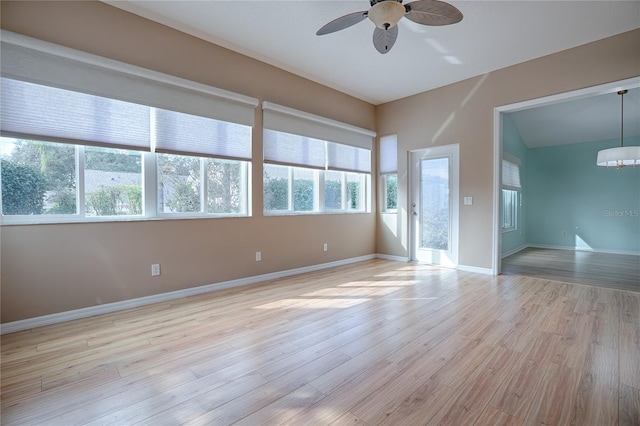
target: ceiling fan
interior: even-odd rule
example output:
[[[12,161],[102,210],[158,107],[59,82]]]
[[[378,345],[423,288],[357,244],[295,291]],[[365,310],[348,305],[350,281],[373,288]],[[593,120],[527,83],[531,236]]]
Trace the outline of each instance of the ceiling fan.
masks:
[[[424,25],[435,26],[440,26],[458,23],[462,20],[463,14],[455,7],[445,2],[436,0],[418,0],[403,5],[401,0],[370,0],[371,8],[367,11],[354,12],[338,18],[328,23],[317,31],[318,36],[335,32],[352,26],[368,17],[376,26],[373,35],[373,44],[378,51],[383,54],[388,53],[394,45],[398,35],[397,23],[403,16],[414,22]]]

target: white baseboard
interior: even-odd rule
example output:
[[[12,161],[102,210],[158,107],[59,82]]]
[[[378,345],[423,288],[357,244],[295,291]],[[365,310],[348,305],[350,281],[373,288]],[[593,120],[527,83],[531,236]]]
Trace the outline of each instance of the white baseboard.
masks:
[[[409,262],[409,258],[407,257],[391,255],[377,253],[375,258],[381,259],[399,262],[403,262],[405,263]]]
[[[490,275],[494,275],[493,270],[489,268],[484,268],[472,266],[462,265],[460,264],[456,266],[457,271],[458,270],[469,272],[483,274]]]
[[[59,323],[142,306],[206,293],[263,282],[286,277],[345,265],[375,259],[376,255],[373,254],[331,262],[271,273],[206,285],[148,296],[79,309],[0,324],[0,334],[6,334]]]
[[[501,258],[505,259],[503,258],[510,256],[519,252],[531,246],[524,244],[508,251],[502,254]]]
[[[581,251],[585,251],[597,253],[620,254],[625,255],[629,255],[640,256],[640,252],[631,251],[615,250],[596,249],[580,247],[566,246],[545,245],[533,244],[528,244],[527,247],[535,248],[548,249],[562,250]]]

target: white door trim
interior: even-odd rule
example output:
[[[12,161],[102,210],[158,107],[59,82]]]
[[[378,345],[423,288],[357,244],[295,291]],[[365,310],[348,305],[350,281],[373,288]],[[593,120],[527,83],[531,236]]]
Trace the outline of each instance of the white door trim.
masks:
[[[414,158],[419,155],[419,158],[430,157],[443,157],[447,156],[451,158],[450,176],[451,188],[450,200],[451,224],[450,233],[451,245],[450,256],[451,264],[443,264],[440,266],[455,267],[458,265],[459,250],[459,157],[460,148],[459,144],[450,144],[427,148],[408,151],[408,193],[407,202],[408,222],[409,260],[417,260],[416,247],[416,236],[414,227],[413,210],[414,201],[417,205],[419,200],[414,200],[414,185],[416,177],[414,167]]]
[[[511,104],[500,106],[494,108],[494,151],[493,186],[493,227],[492,250],[492,271],[493,275],[498,275],[501,271],[501,250],[500,199],[502,154],[502,114],[512,112],[548,105],[615,92],[624,88],[628,89],[640,87],[640,77],[634,77],[629,79],[613,82],[549,96]]]

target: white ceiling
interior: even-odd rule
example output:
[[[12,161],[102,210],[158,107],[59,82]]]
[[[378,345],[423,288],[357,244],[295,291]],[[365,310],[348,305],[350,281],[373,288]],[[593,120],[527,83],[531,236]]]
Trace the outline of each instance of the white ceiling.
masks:
[[[535,148],[547,146],[617,139],[621,137],[621,97],[615,92],[573,100],[509,113],[525,145],[529,148]],[[640,136],[640,88],[634,88],[624,95],[624,137]]]
[[[640,27],[640,0],[536,1],[511,0],[493,1],[449,1],[465,15],[461,23],[442,27],[423,26],[404,19],[400,20],[398,40],[391,51],[383,56],[372,45],[373,22],[366,20],[342,31],[319,37],[314,34],[321,26],[341,15],[369,9],[369,1],[319,0],[103,0],[104,2],[270,64],[377,105],[419,93]],[[620,138],[620,98],[615,92],[510,113],[527,147],[535,147]],[[640,135],[640,90],[636,89],[625,96],[625,136]]]
[[[319,37],[314,33],[326,23],[345,14],[369,9],[369,1],[315,0],[198,1],[180,0],[103,0],[107,3],[257,59],[377,105],[415,94],[640,27],[640,1],[540,1],[451,1],[464,15],[462,22],[451,26],[433,27],[419,25],[404,18],[400,20],[398,40],[391,51],[384,55],[377,52],[372,43],[373,23],[366,20],[342,31]]]

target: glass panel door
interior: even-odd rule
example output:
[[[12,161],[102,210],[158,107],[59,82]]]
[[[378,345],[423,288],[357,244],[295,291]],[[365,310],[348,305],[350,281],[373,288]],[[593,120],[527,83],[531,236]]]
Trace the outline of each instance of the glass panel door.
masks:
[[[412,228],[412,260],[445,266],[457,266],[458,220],[458,145],[451,145],[418,151],[411,154],[412,170],[412,198],[411,202]]]

